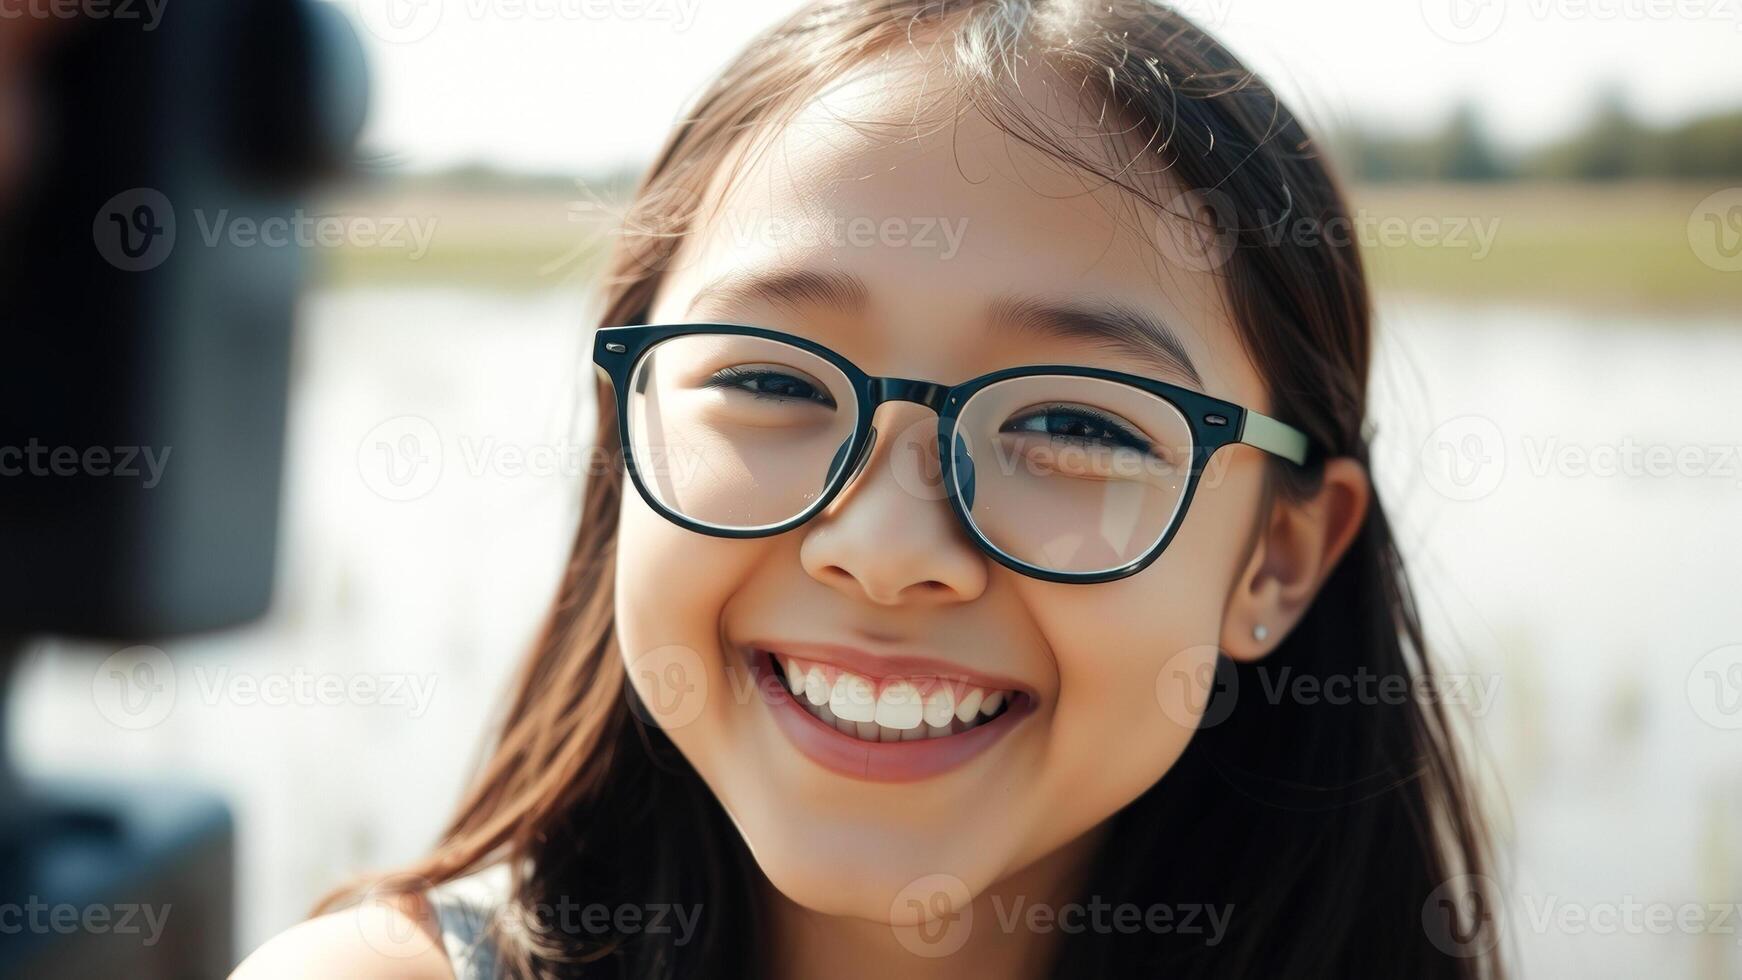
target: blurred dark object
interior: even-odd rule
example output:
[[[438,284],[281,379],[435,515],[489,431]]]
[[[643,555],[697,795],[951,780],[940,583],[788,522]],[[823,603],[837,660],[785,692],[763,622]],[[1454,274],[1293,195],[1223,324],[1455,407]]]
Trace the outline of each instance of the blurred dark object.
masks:
[[[28,863],[19,875],[6,878],[6,901],[12,906],[0,976],[42,978],[157,978],[176,980],[225,976],[234,964],[234,836],[228,806],[216,796],[184,788],[137,784],[122,786],[60,780],[25,784],[37,827],[28,840]]]
[[[101,6],[57,24],[26,72],[33,109],[22,180],[0,191],[0,608],[0,685],[33,634],[60,634],[130,643],[235,625],[264,613],[272,591],[293,312],[302,274],[303,248],[231,231],[295,225],[311,183],[344,168],[363,120],[366,85],[361,47],[337,7],[316,0],[162,0]],[[0,916],[0,976],[222,977],[234,962],[232,826],[223,802],[195,792],[26,781],[0,767]],[[156,937],[117,927],[123,908],[164,912]],[[63,928],[52,910],[38,923],[29,911],[64,907],[107,919]],[[67,18],[80,5],[30,5],[21,16]]]
[[[17,212],[0,233],[0,305],[8,350],[0,362],[0,448],[0,563],[0,629],[119,637],[162,636],[235,624],[263,613],[270,595],[292,314],[303,262],[300,247],[235,244],[229,231],[294,218],[308,180],[341,165],[361,118],[361,56],[336,9],[313,0],[196,0],[167,6],[154,31],[124,20],[95,20],[65,29],[41,65],[38,156],[17,195]]]

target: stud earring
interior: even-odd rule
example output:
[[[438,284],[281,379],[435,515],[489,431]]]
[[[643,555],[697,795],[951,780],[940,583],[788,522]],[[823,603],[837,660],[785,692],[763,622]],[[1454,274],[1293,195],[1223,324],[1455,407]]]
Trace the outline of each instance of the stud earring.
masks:
[[[1268,628],[1262,624],[1256,624],[1253,629],[1253,636],[1256,641],[1262,642],[1266,640],[1269,634]]]

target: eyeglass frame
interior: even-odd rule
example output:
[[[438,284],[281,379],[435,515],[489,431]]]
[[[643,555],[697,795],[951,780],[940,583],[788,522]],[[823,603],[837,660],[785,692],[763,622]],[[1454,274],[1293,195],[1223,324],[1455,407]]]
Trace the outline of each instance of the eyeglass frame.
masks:
[[[1215,453],[1228,445],[1245,444],[1303,467],[1315,464],[1319,448],[1298,428],[1232,402],[1188,388],[1136,374],[1081,365],[1041,364],[1004,368],[951,385],[923,380],[871,375],[843,355],[809,338],[750,324],[698,322],[603,327],[596,330],[592,358],[599,374],[612,385],[623,464],[640,496],[663,517],[691,531],[717,537],[743,539],[774,536],[799,527],[828,506],[840,492],[853,483],[869,459],[877,438],[872,418],[884,403],[902,401],[923,405],[937,414],[940,478],[957,519],[980,550],[1004,566],[1036,579],[1069,584],[1094,584],[1121,579],[1140,572],[1160,556],[1183,524],[1204,470]],[[995,383],[1028,376],[1065,376],[1098,379],[1125,384],[1162,399],[1182,415],[1191,429],[1193,458],[1183,492],[1166,531],[1140,556],[1116,568],[1092,572],[1065,572],[1033,565],[1007,553],[990,541],[965,509],[956,485],[952,446],[960,410],[974,394]],[[642,480],[631,445],[626,391],[641,358],[660,343],[678,337],[698,334],[748,336],[787,344],[823,359],[842,372],[854,391],[858,412],[846,449],[837,451],[836,471],[810,506],[785,522],[748,528],[730,528],[692,520],[657,500]]]

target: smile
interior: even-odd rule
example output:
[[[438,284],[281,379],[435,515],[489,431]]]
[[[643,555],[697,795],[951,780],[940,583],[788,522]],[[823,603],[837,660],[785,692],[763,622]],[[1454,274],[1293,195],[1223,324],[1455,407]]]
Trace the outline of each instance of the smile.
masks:
[[[835,648],[817,648],[818,658],[757,646],[746,650],[753,672],[769,681],[761,684],[777,724],[801,752],[824,767],[851,777],[876,781],[904,781],[924,778],[954,768],[991,747],[1032,712],[1036,700],[1030,692],[986,678],[973,678],[913,670],[903,674],[876,676],[819,657],[864,661],[863,655],[842,657]]]
[[[1020,693],[924,677],[875,679],[827,664],[769,652],[775,671],[784,679],[789,694],[814,717],[846,735],[868,742],[892,742],[951,737],[984,725],[999,716]]]

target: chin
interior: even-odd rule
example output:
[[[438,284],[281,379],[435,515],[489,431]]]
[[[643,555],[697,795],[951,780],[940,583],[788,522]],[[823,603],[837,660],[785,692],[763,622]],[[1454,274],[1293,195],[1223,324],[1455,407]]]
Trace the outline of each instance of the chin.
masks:
[[[896,926],[910,926],[939,917],[973,897],[984,885],[972,871],[957,862],[917,859],[911,854],[895,856],[855,842],[826,855],[782,846],[767,854],[763,848],[753,849],[764,874],[787,899],[815,913],[847,917]],[[949,895],[950,906],[938,907],[942,895]]]

